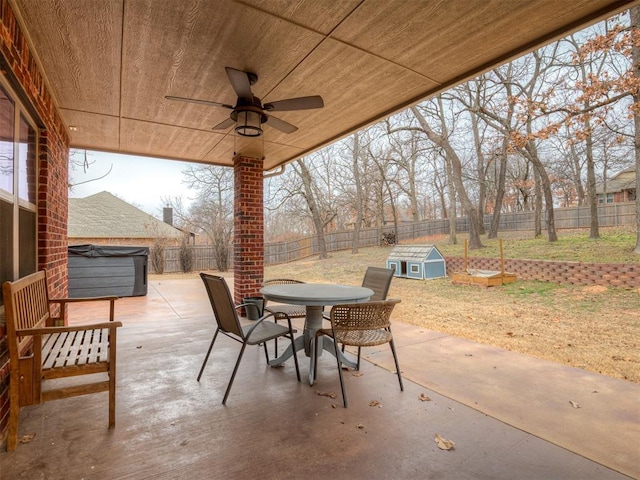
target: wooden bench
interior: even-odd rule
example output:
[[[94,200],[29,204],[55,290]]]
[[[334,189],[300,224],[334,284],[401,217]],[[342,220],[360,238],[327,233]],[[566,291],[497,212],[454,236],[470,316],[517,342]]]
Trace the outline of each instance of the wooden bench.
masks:
[[[115,426],[116,332],[122,323],[114,320],[114,306],[117,296],[64,299],[49,299],[46,272],[41,271],[12,282],[4,282],[3,287],[8,346],[10,358],[9,397],[10,406],[8,430],[7,451],[15,450],[18,440],[18,422],[21,407],[73,396],[109,391],[109,429]],[[64,322],[68,302],[110,301],[109,322],[78,326],[54,326],[55,322]],[[88,374],[100,374],[98,378],[92,377],[88,382],[57,385],[63,378]],[[51,315],[51,306],[59,304],[60,313],[56,318]]]

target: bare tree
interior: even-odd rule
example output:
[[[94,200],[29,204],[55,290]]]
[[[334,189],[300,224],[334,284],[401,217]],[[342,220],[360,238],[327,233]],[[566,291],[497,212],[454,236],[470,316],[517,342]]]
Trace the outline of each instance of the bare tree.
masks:
[[[325,237],[325,228],[335,219],[336,215],[335,211],[326,200],[329,200],[321,194],[316,181],[316,177],[313,176],[304,159],[300,159],[290,165],[292,169],[301,181],[301,189],[297,192],[304,198],[313,223],[317,240],[320,260],[328,258],[328,254]],[[313,159],[318,160],[319,155]]]
[[[451,167],[452,179],[462,206],[469,220],[469,249],[477,249],[483,247],[480,237],[480,229],[477,209],[469,197],[463,182],[462,167],[462,162],[455,149],[449,141],[446,119],[444,114],[441,96],[437,96],[436,101],[437,121],[439,122],[440,132],[439,134],[431,127],[426,118],[421,112],[419,107],[412,107],[411,110],[427,138],[443,150],[446,160],[450,163]]]
[[[69,157],[69,168],[68,189],[72,192],[74,187],[102,179],[108,176],[111,172],[113,168],[112,163],[106,173],[102,174],[90,179],[81,181],[75,181],[74,178],[77,171],[81,169],[84,174],[86,174],[91,166],[96,162],[90,158],[90,154],[85,150],[79,150],[71,149]]]
[[[188,210],[188,214],[183,214],[178,204],[174,205],[174,211],[178,211],[179,215],[186,226],[191,227],[205,234],[214,248],[217,267],[221,271],[227,271],[229,267],[229,256],[233,234],[233,170],[229,168],[213,166],[192,166],[182,172],[185,176],[185,182],[192,188],[197,191],[197,199]]]

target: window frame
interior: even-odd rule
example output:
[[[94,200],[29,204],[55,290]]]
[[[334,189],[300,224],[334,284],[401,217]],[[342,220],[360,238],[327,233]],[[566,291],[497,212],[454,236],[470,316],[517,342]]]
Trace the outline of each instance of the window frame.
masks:
[[[33,250],[30,254],[33,259],[33,266],[29,270],[37,271],[38,265],[38,212],[37,203],[39,183],[39,169],[38,160],[39,138],[40,129],[12,87],[8,78],[4,75],[0,75],[0,87],[13,104],[13,166],[12,193],[0,188],[0,200],[11,206],[12,213],[11,240],[12,257],[10,270],[12,278],[8,280],[14,280],[20,277],[20,259],[25,252],[21,252],[21,209],[33,215],[34,223],[31,227],[35,235],[33,239]],[[26,172],[29,171],[29,162],[33,160],[33,171],[34,177],[30,185],[33,190],[30,200],[21,190],[21,160],[22,146],[21,129],[25,124],[29,133],[33,132],[33,143],[29,143],[29,137],[25,143],[27,149],[26,156],[27,165]],[[4,309],[4,302],[0,295],[0,314]],[[33,153],[30,160],[28,153],[31,146],[33,147]],[[22,183],[29,184],[28,180]]]

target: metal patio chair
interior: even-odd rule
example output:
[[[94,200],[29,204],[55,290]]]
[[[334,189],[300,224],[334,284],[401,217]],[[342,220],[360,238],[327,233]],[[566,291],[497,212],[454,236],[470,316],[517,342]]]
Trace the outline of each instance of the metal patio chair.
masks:
[[[333,337],[344,406],[347,407],[347,399],[342,370],[341,356],[338,350],[338,343],[344,345],[357,346],[359,351],[361,347],[374,346],[389,343],[393,356],[401,391],[404,390],[401,374],[391,330],[390,317],[395,305],[400,302],[399,298],[381,301],[373,301],[361,303],[337,305],[333,306],[330,312],[331,328],[317,331],[312,354],[317,362],[317,358],[314,354],[318,349],[318,339],[323,335]]]
[[[386,300],[387,296],[394,273],[394,269],[383,268],[379,267],[368,267],[363,278],[362,286],[372,289],[374,291],[374,295],[370,299],[370,301],[375,301]]]
[[[199,382],[218,334],[221,333],[242,344],[233,372],[228,384],[222,403],[226,403],[231,388],[244,352],[247,345],[263,345],[266,359],[268,364],[269,359],[266,342],[279,337],[288,337],[292,345],[296,372],[298,381],[300,381],[300,376],[297,356],[295,351],[293,331],[290,318],[286,317],[288,322],[288,327],[265,319],[273,315],[269,313],[262,316],[256,321],[243,327],[240,322],[237,309],[247,304],[234,305],[232,297],[227,284],[223,277],[202,273],[200,275],[204,283],[214,314],[217,323],[217,327],[197,378]]]

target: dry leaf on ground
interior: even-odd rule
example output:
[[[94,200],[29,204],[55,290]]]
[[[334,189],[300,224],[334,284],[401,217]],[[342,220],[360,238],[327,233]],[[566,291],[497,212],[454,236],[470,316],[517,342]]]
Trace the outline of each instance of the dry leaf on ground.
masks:
[[[573,408],[578,409],[576,408],[581,408],[581,407],[578,403],[573,401],[569,401],[569,402]]]
[[[445,439],[438,434],[436,432],[434,439],[437,444],[438,448],[442,449],[443,450],[450,450],[454,448],[455,444],[452,440],[449,440]]]
[[[431,401],[431,398],[427,396],[423,393],[421,393],[418,398],[422,401]]]
[[[330,398],[334,399],[336,398],[336,394],[332,392],[326,392],[316,391],[316,394],[320,396],[326,396]]]
[[[30,443],[34,438],[36,435],[36,433],[31,433],[29,434],[24,435],[19,439],[19,443],[22,444]]]
[[[373,407],[378,406],[380,409],[381,407],[381,406],[380,402],[376,400],[372,400],[371,402],[370,400],[369,406]]]

